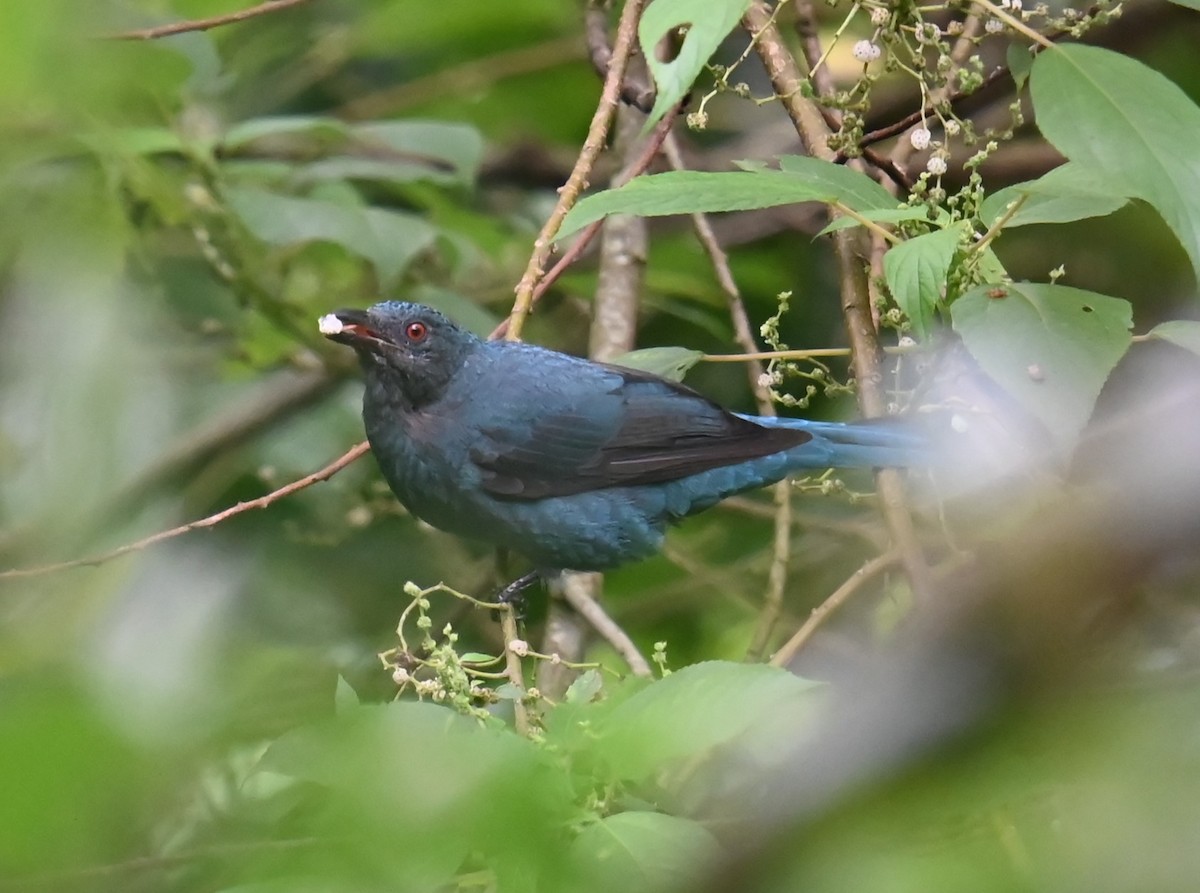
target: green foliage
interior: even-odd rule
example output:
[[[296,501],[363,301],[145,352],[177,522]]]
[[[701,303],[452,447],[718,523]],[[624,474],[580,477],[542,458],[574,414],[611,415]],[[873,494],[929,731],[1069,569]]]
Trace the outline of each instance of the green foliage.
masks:
[[[1110,372],[1131,343],[1132,309],[1127,301],[1063,286],[1023,283],[1014,283],[997,287],[981,286],[962,296],[951,308],[955,329],[983,369],[1047,426],[1063,459],[1069,455]]]
[[[689,91],[706,64],[736,25],[749,4],[749,0],[659,0],[647,6],[639,22],[638,35],[643,55],[657,85],[657,94],[654,107],[646,124],[651,127],[673,106],[680,102]],[[663,42],[672,47],[681,29],[684,33],[677,52],[663,52]]]
[[[768,555],[775,523],[770,498],[745,497],[671,531],[668,555],[606,576],[604,603],[656,672],[636,679],[615,647],[596,641],[576,664],[536,651],[544,603],[531,596],[522,688],[509,680],[492,609],[433,580],[485,597],[498,577],[492,555],[405,516],[368,457],[312,488],[194,534],[94,566],[0,582],[0,886],[108,890],[234,891],[711,890],[737,858],[739,889],[1182,889],[1194,887],[1197,758],[1189,648],[1194,601],[1187,562],[1156,564],[1151,589],[1062,618],[1047,598],[1047,640],[1003,658],[1036,671],[1075,626],[1118,630],[1099,671],[1082,659],[1032,681],[978,689],[973,736],[944,689],[923,683],[900,701],[843,703],[861,666],[903,652],[914,629],[955,624],[972,603],[922,606],[897,571],[863,583],[831,634],[801,654],[804,677],[742,659],[762,620],[769,579],[787,578],[767,653],[887,545],[866,477],[798,482],[786,562]],[[6,6],[0,43],[0,571],[95,553],[264,494],[321,467],[363,437],[353,361],[317,337],[316,316],[388,296],[430,302],[483,336],[499,322],[594,111],[599,82],[586,61],[579,8],[553,0],[507,0],[503,4],[303,3],[222,28],[151,41],[97,40],[98,35],[253,5],[214,0],[95,3],[18,0]],[[837,128],[829,143],[850,165],[795,154],[730,161],[738,153],[796,151],[757,128],[780,101],[743,60],[754,52],[736,26],[746,0],[654,0],[638,32],[658,93],[652,121],[690,92],[692,123],[707,132],[685,147],[699,169],[656,173],[604,191],[612,151],[558,234],[562,239],[611,214],[669,215],[785,209],[776,216],[713,219],[755,333],[780,354],[757,380],[783,403],[824,415],[852,412],[836,271],[820,235],[852,229],[885,249],[872,273],[892,401],[918,407],[944,344],[984,374],[980,388],[947,404],[974,424],[996,392],[1025,411],[1066,466],[1107,388],[1133,390],[1149,405],[1160,382],[1117,377],[1145,349],[1188,361],[1200,353],[1193,272],[1200,267],[1197,57],[1188,41],[1145,28],[1146,61],[1073,42],[1040,51],[996,17],[958,62],[946,10],[845,2],[817,24],[837,86],[823,101]],[[755,406],[744,368],[702,360],[738,350],[723,291],[685,221],[662,220],[653,228],[636,349],[615,362],[690,383],[742,411]],[[1039,130],[1070,162],[1021,182],[993,180],[1011,140],[1035,139],[1019,105],[974,120],[964,100],[1002,57],[1031,96]],[[944,582],[979,541],[1028,523],[1026,509],[980,497],[977,525],[937,492],[921,532]],[[868,123],[916,110],[930,142],[895,193],[856,167]],[[587,259],[548,291],[525,332],[530,339],[582,353],[595,275]],[[1075,10],[1002,8],[1024,26],[1085,38],[1112,13],[1104,2]],[[1018,623],[1007,600],[987,616],[987,643],[958,641],[967,667]],[[1019,495],[1048,502],[1064,485],[1034,473]],[[576,678],[560,691],[537,691],[539,672],[567,668]],[[974,449],[966,474],[980,477],[985,449],[1015,453],[1001,437]],[[877,43],[881,59],[849,62],[856,40]],[[1147,694],[1145,667],[1182,671]],[[1133,198],[1166,221],[1160,232],[1128,208]],[[811,221],[786,206],[807,202],[832,220]],[[793,6],[780,5],[779,26],[791,35]]]
[[[1200,109],[1182,90],[1161,75],[1136,60],[1100,48],[1067,45],[1054,52],[1040,54],[1031,73],[1031,91],[1041,132],[1076,165],[1112,190],[1122,190],[1151,204],[1169,225],[1190,257],[1195,271],[1200,275],[1200,210],[1190,198],[1200,193],[1200,170],[1194,162],[1196,147],[1194,136],[1200,129]]]

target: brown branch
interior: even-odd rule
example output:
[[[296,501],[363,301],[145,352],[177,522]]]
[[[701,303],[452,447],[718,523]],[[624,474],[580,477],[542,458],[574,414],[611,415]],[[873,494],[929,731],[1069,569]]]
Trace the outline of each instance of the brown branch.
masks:
[[[251,510],[266,508],[278,500],[329,478],[365,454],[369,449],[369,443],[363,441],[323,468],[261,497],[236,504],[208,517],[157,533],[99,555],[52,564],[28,568],[12,569],[0,573],[0,580],[32,577],[77,567],[99,565],[130,553],[195,530],[210,528],[238,514]]]
[[[598,220],[584,228],[555,264],[538,282],[531,296],[530,308],[537,303],[564,272],[582,256],[601,229],[604,221]],[[654,161],[669,135],[680,108],[675,105],[658,124],[637,158],[613,179],[613,188],[618,188],[646,171]],[[489,335],[489,339],[506,337],[512,323],[512,316],[503,320]]]
[[[627,0],[619,21],[611,60],[599,102],[579,156],[567,181],[561,189],[558,202],[535,240],[532,254],[517,288],[506,337],[510,340],[519,340],[524,323],[532,307],[534,289],[551,251],[554,237],[567,213],[582,193],[596,159],[603,148],[618,101],[626,67],[635,44],[637,27],[644,0]]]
[[[104,35],[104,39],[117,40],[150,40],[189,32],[202,31],[242,21],[306,3],[310,0],[266,0],[256,6],[230,13],[201,19],[188,20],[170,24],[120,32]]]
[[[613,51],[608,38],[608,23],[606,11],[596,3],[589,3],[585,16],[585,34],[589,58],[594,68],[603,79],[607,76],[611,63]],[[623,102],[646,114],[652,111],[656,98],[656,91],[649,79],[627,71],[621,88],[620,97]]]
[[[861,411],[868,418],[886,415],[886,397],[883,387],[880,346],[872,315],[860,233],[853,229],[843,229],[834,233],[832,237],[838,263],[843,315],[852,352],[852,366],[858,386],[858,400]],[[831,161],[835,155],[828,147],[829,130],[814,103],[803,96],[801,88],[804,78],[764,3],[754,0],[743,18],[743,26],[749,32],[774,88],[809,154]],[[910,583],[918,600],[924,599],[929,591],[928,569],[904,501],[903,484],[898,472],[892,469],[881,469],[876,476],[884,519],[894,543],[900,551]]]
[[[593,597],[586,587],[565,585],[562,597],[622,656],[635,676],[648,677],[652,674],[650,666],[628,634],[605,612],[601,604]]]
[[[786,667],[792,662],[798,652],[811,638],[823,622],[855,594],[861,587],[897,562],[899,555],[894,550],[870,560],[860,568],[817,607],[813,609],[809,617],[790,639],[774,654],[769,662],[771,666]]]
[[[516,613],[512,604],[506,604],[500,615],[507,677],[510,683],[518,688],[523,692],[527,691],[524,680],[520,654],[512,647],[512,643],[520,638]],[[513,700],[514,710],[514,728],[517,733],[527,737],[531,729],[528,707],[521,697]]]

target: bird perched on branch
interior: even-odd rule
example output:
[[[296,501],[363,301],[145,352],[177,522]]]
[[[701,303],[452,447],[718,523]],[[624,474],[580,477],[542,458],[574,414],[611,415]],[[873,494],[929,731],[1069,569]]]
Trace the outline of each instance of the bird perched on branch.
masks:
[[[642,371],[601,364],[525,343],[480,340],[428,306],[387,301],[365,310],[340,310],[320,318],[319,329],[326,337],[355,348],[365,374],[363,415],[367,437],[390,488],[411,513],[440,529],[506,547],[529,558],[538,570],[508,587],[511,596],[533,581],[539,571],[606,569],[651,555],[660,547],[666,526],[734,494],[776,482],[795,470],[910,465],[927,452],[922,438],[902,426],[885,421],[845,424],[743,415],[729,411],[687,387]]]

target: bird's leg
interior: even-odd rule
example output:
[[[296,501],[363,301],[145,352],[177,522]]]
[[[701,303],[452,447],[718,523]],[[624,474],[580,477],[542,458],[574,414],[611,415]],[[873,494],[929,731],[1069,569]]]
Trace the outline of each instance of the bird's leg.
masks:
[[[525,604],[525,592],[541,579],[541,575],[536,569],[519,577],[504,587],[495,597],[498,602],[511,605],[518,617],[523,616]]]

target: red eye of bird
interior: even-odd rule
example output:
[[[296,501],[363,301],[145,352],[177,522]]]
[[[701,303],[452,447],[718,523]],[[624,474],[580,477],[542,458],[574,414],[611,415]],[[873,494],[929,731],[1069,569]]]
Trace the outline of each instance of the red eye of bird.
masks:
[[[414,321],[409,323],[406,327],[405,332],[407,337],[410,342],[420,342],[425,338],[428,332],[427,327],[424,323]]]

